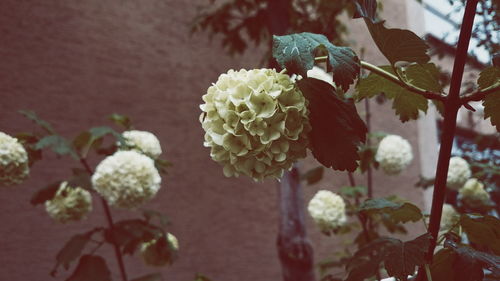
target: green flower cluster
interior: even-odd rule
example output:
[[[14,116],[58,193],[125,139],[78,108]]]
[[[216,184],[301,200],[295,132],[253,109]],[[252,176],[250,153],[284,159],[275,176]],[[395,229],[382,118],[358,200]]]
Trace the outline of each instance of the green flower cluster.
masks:
[[[239,71],[230,70],[219,77],[217,82],[211,86],[203,97],[204,103],[200,107],[203,112],[200,118],[202,126],[206,133],[204,145],[211,148],[211,157],[217,162],[224,166],[224,173],[227,177],[242,174],[252,177],[256,181],[262,180],[266,178],[281,178],[285,170],[289,169],[295,161],[306,156],[307,140],[307,134],[310,130],[306,100],[300,91],[287,74],[278,73],[273,69],[256,69],[247,71],[243,69]]]
[[[484,185],[475,178],[470,178],[459,191],[460,196],[464,202],[471,207],[478,207],[485,206],[489,205],[490,200],[490,196],[488,192],[484,189]]]

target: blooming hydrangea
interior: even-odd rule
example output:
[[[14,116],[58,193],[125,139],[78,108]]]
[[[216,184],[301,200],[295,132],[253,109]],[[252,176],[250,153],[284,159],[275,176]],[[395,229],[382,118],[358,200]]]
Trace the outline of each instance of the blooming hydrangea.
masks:
[[[179,244],[177,238],[173,235],[171,233],[167,233],[166,238],[163,236],[160,238],[151,240],[151,241],[142,244],[141,249],[141,255],[145,263],[152,266],[163,266],[167,264],[172,264],[176,257],[179,248]]]
[[[334,231],[340,227],[346,222],[345,205],[343,198],[336,194],[330,191],[326,190],[319,190],[314,196],[311,200],[308,205],[308,211],[311,216],[322,231],[327,232]]]
[[[442,209],[442,213],[440,225],[440,231],[445,232],[449,231],[458,221],[459,219],[459,215],[452,205],[448,204],[444,204]]]
[[[52,218],[61,223],[66,223],[70,221],[78,221],[86,217],[86,216],[92,209],[92,198],[90,192],[79,187],[74,188],[69,186],[67,182],[60,183],[60,185],[55,195],[52,199],[45,202],[46,211]]]
[[[386,174],[390,175],[394,175],[398,174],[408,166],[411,162],[413,158],[412,149],[410,143],[405,139],[397,135],[389,135],[384,137],[380,143],[376,152],[375,159]]]
[[[465,203],[471,207],[479,207],[483,206],[488,205],[490,200],[490,196],[488,192],[484,189],[484,185],[475,178],[469,179],[459,191],[460,196]]]
[[[452,189],[457,190],[463,186],[466,181],[470,178],[471,172],[467,161],[460,157],[455,156],[455,157],[450,158],[449,167],[447,178],[447,186]]]
[[[28,157],[27,153],[23,146],[19,143],[17,139],[10,136],[0,131],[0,186],[5,185],[10,185],[19,184],[28,177],[29,174]]]
[[[227,177],[242,174],[252,177],[256,181],[266,178],[281,178],[284,171],[290,168],[293,162],[306,156],[307,134],[310,130],[306,100],[288,75],[279,73],[272,69],[263,69],[245,70],[238,71],[230,70],[225,74],[220,75],[217,82],[207,89],[207,93],[203,97],[204,103],[200,107],[203,112],[200,118],[205,134],[204,146],[211,148],[211,157],[217,162],[224,166],[223,172]]]
[[[130,147],[154,159],[158,158],[162,152],[159,140],[155,135],[149,132],[143,131],[133,130],[129,130],[131,131],[126,131],[122,133],[123,138],[124,136],[126,146]]]
[[[92,177],[92,183],[95,190],[108,201],[111,205],[122,208],[136,208],[154,196],[160,188],[161,178],[152,159],[142,154],[135,151],[119,151],[114,154],[104,159],[96,168],[95,172]]]

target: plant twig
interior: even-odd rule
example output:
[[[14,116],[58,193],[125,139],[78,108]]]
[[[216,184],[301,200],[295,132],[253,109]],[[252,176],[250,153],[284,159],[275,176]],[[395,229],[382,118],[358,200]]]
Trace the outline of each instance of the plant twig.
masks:
[[[122,280],[123,281],[127,281],[127,278],[124,264],[122,255],[120,251],[119,247],[113,239],[113,243],[115,254],[119,267]],[[109,228],[113,234],[114,225],[113,220],[109,206],[104,198],[100,197],[105,213]],[[80,162],[84,167],[88,174],[92,176],[93,172],[87,162],[85,158],[80,158]]]
[[[441,142],[436,172],[429,227],[429,232],[433,236],[426,255],[426,263],[431,264],[440,226],[440,223],[445,196],[447,176],[456,126],[456,119],[459,107],[461,106],[459,94],[466,60],[468,56],[467,51],[470,40],[476,8],[478,0],[468,0],[466,6],[461,28],[453,69],[449,93],[446,99]],[[423,280],[427,279],[424,267],[420,267],[417,280]]]
[[[446,97],[438,93],[431,92],[408,83],[399,78],[395,75],[389,72],[388,72],[381,68],[364,61],[360,61],[361,67],[362,67],[400,86],[412,92],[420,95],[428,99],[438,100],[441,101],[445,101]]]

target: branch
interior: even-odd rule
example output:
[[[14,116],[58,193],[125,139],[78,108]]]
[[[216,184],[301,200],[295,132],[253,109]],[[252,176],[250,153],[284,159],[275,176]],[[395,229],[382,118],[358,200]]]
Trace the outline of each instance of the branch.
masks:
[[[472,101],[479,101],[484,100],[484,98],[488,95],[500,90],[500,82],[496,84],[492,85],[483,89],[481,89],[471,94],[462,96],[460,99],[460,104],[465,104]]]
[[[361,61],[361,67],[362,67],[400,86],[412,92],[420,95],[428,99],[438,100],[444,102],[446,99],[446,97],[440,94],[425,90],[414,85],[408,83],[400,79],[395,75],[391,73],[386,71],[383,69],[364,61]]]

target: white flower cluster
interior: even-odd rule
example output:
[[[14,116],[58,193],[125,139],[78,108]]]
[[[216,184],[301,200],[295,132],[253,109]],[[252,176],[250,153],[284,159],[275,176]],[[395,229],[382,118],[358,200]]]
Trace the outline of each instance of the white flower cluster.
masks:
[[[289,169],[295,161],[306,156],[307,134],[310,130],[306,100],[288,75],[279,73],[272,69],[256,69],[247,71],[243,69],[239,71],[230,70],[225,74],[220,75],[217,82],[207,89],[207,93],[203,97],[204,103],[200,107],[203,112],[200,118],[203,128],[206,132],[204,146],[211,148],[211,157],[217,162],[224,166],[223,172],[227,177],[242,174],[252,177],[256,181],[266,178],[281,178],[284,171]]]
[[[66,223],[70,221],[78,221],[86,217],[86,216],[92,209],[92,198],[90,192],[82,188],[78,187],[74,188],[69,186],[67,182],[62,182],[59,187],[55,195],[52,199],[45,202],[46,211],[53,219],[61,223]]]
[[[0,131],[0,186],[4,185],[6,186],[10,185],[19,184],[27,178],[29,174],[28,156],[26,151],[23,146],[19,143],[17,139],[10,136]]]
[[[442,210],[442,214],[440,224],[440,231],[445,232],[449,231],[458,221],[459,219],[459,215],[452,205],[448,204],[444,204]]]
[[[312,218],[322,231],[327,232],[334,231],[343,225],[347,220],[345,212],[345,203],[342,197],[330,191],[326,190],[319,190],[310,201],[308,205],[308,211]]]
[[[168,264],[172,264],[176,257],[179,248],[179,244],[177,238],[173,235],[167,232],[166,239],[162,236],[162,238],[154,239],[148,242],[142,244],[141,249],[141,255],[144,261],[147,265],[156,266],[163,266]],[[163,238],[165,240],[159,240]]]
[[[460,157],[456,156],[451,158],[450,158],[448,174],[447,175],[447,187],[456,190],[460,189],[471,176],[471,172],[467,161]]]
[[[19,184],[25,180],[28,176],[30,171],[28,164],[28,154],[24,148],[17,139],[10,136],[0,131],[0,186],[5,185],[10,185]]]
[[[114,154],[104,159],[96,168],[95,172],[92,177],[92,183],[95,190],[102,196],[113,206],[123,208],[136,208],[154,196],[160,188],[161,178],[152,159],[142,154],[135,151],[119,151]]]
[[[484,185],[475,178],[469,179],[459,191],[459,193],[462,199],[468,206],[473,207],[479,207],[488,205],[490,201],[490,196],[488,192],[484,189]]]
[[[377,161],[384,172],[389,175],[397,175],[407,167],[411,162],[413,158],[412,148],[409,142],[405,139],[400,136],[396,135],[388,135],[382,139],[379,145],[375,156],[375,160]]]
[[[154,159],[158,158],[162,152],[159,140],[155,135],[151,133],[146,131],[130,130],[131,131],[126,131],[122,133],[123,138],[125,139],[125,143],[127,147],[129,147]]]

